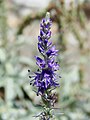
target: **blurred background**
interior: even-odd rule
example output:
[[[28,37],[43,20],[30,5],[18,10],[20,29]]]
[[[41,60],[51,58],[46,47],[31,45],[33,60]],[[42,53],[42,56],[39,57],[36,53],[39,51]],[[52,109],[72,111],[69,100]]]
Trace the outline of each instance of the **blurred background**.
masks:
[[[40,55],[37,48],[37,41],[38,43],[37,36],[39,35],[40,23],[41,19],[46,16],[45,15],[48,10],[51,14],[51,18],[53,22],[52,29],[52,37],[51,39],[56,46],[57,49],[59,49],[59,54],[56,61],[59,61],[61,67],[59,73],[62,77],[59,82],[61,87],[56,90],[57,94],[57,101],[55,106],[61,109],[53,111],[56,116],[56,120],[90,120],[90,62],[90,0],[0,0],[0,120],[38,120],[38,118],[34,118],[33,115],[37,115],[42,109],[39,104],[41,100],[40,97],[35,94],[32,87],[29,85],[28,70],[29,68],[33,72],[37,68],[34,57],[36,55]],[[62,115],[58,113],[65,113]]]

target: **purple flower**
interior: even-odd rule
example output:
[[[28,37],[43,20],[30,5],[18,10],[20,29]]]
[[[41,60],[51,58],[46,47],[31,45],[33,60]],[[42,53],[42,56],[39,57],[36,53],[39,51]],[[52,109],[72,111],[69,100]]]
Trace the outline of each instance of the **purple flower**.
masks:
[[[43,94],[45,90],[51,88],[52,87],[56,87],[60,85],[57,83],[56,84],[56,79],[55,74],[53,70],[45,69],[43,69],[42,72],[38,73],[39,72],[35,73],[36,75],[34,79],[35,79],[35,81],[33,85],[34,85],[38,88],[38,92],[42,93]]]
[[[37,93],[44,94],[47,90],[52,88],[55,87],[59,86],[58,82],[56,81],[57,79],[56,75],[57,76],[56,72],[59,68],[59,66],[57,62],[55,62],[55,57],[57,56],[58,50],[56,50],[55,46],[52,46],[52,42],[49,41],[49,40],[51,36],[51,30],[50,30],[52,23],[51,19],[48,17],[47,17],[43,19],[40,25],[40,35],[38,37],[38,49],[41,54],[43,57],[43,59],[39,57],[36,56],[35,58],[36,60],[36,64],[38,65],[39,69],[39,71],[35,72],[35,76],[33,77],[34,81],[33,80],[33,85],[36,86],[37,90]]]
[[[53,60],[55,59],[50,59],[52,60],[48,61],[48,67],[50,68],[54,71],[60,70],[59,69],[59,64],[58,63]]]
[[[55,46],[52,46],[46,53],[48,57],[52,56],[56,56],[58,51],[58,50],[55,49]]]
[[[38,43],[38,49],[40,53],[44,53],[44,49],[42,45],[43,44]]]
[[[40,57],[36,57],[36,62],[37,60],[36,64],[42,69],[45,68],[46,64],[44,60],[43,61]]]

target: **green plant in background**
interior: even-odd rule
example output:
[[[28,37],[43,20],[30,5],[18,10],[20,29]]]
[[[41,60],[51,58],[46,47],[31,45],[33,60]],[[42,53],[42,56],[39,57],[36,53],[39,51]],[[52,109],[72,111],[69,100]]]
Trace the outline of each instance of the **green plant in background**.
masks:
[[[20,49],[25,45],[30,43],[26,43],[22,38],[22,40],[18,38],[8,26],[7,21],[8,9],[6,5],[7,2],[3,0],[0,3],[0,119],[3,120],[7,119],[11,120],[12,118],[15,120],[21,119],[25,117],[27,120],[29,115],[33,113],[35,110],[31,102],[32,101],[30,95],[29,97],[29,92],[28,90],[27,95],[25,91],[28,86],[25,84],[28,83],[28,80],[26,80],[27,79],[26,76],[28,74],[27,71],[28,67],[26,66],[30,66],[32,63],[29,58],[22,55],[20,55]],[[12,33],[14,36],[15,37],[10,36]],[[32,107],[32,110],[29,108]],[[30,113],[28,116],[28,112]],[[25,79],[24,82],[23,79]],[[17,41],[16,39],[17,37]],[[29,89],[30,91],[30,88]]]
[[[54,38],[55,39],[57,40],[55,44],[57,44],[58,49],[60,49],[60,56],[58,56],[58,60],[62,60],[60,62],[62,70],[62,77],[61,86],[58,90],[58,95],[57,93],[58,98],[58,102],[57,106],[64,109],[64,115],[60,116],[58,113],[57,120],[72,120],[81,119],[89,120],[90,118],[90,90],[88,86],[89,83],[85,77],[88,71],[86,71],[86,67],[90,65],[89,62],[89,56],[90,52],[89,43],[89,37],[88,20],[87,20],[83,10],[83,4],[77,3],[76,7],[72,1],[69,5],[69,9],[67,9],[64,0],[57,0],[50,3],[47,8],[43,10],[39,13],[39,12],[28,15],[26,18],[22,19],[22,23],[18,27],[17,33],[18,34],[14,35],[12,29],[8,27],[7,20],[8,11],[9,11],[6,5],[7,5],[7,1],[4,0],[0,1],[0,119],[3,120],[7,119],[12,120],[12,119],[17,120],[23,120],[34,119],[32,114],[40,111],[41,107],[35,104],[40,102],[34,102],[35,96],[32,91],[30,86],[27,84],[29,83],[27,79],[27,69],[30,67],[34,72],[35,68],[35,65],[32,58],[27,56],[22,53],[21,52],[23,47],[24,51],[25,51],[24,47],[27,46],[25,47],[32,45],[32,40],[26,40],[26,38],[23,38],[23,34],[24,28],[25,28],[32,23],[37,20],[41,20],[45,15],[48,10],[51,14],[51,18],[56,25],[57,27],[57,32]],[[13,34],[14,39],[9,35]],[[72,36],[74,37],[74,41],[72,40]],[[37,53],[31,52],[35,55]],[[34,106],[38,106],[39,107],[34,107]]]

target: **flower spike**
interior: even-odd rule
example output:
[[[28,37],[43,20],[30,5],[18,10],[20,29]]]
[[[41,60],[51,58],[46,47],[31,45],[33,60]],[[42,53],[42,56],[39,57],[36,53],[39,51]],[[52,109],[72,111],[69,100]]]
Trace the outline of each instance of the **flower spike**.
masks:
[[[40,95],[42,99],[43,103],[45,107],[44,108],[44,112],[41,112],[44,114],[40,114],[41,120],[51,120],[49,119],[53,117],[51,114],[51,109],[52,111],[51,107],[55,105],[54,104],[57,100],[57,98],[56,93],[52,93],[52,90],[59,86],[60,86],[58,82],[57,81],[57,76],[56,71],[59,70],[59,66],[58,62],[55,61],[55,58],[58,54],[58,49],[57,51],[55,45],[53,46],[51,41],[48,40],[51,38],[51,28],[52,22],[50,18],[50,14],[48,11],[46,14],[46,17],[42,19],[42,21],[40,25],[40,35],[38,37],[38,49],[40,53],[42,56],[42,58],[41,58],[37,56],[35,56],[36,62],[37,66],[38,64],[39,70],[36,71],[34,77],[33,76],[33,80],[30,81],[30,84],[36,87],[37,89],[37,95]],[[31,83],[32,81],[32,84]]]

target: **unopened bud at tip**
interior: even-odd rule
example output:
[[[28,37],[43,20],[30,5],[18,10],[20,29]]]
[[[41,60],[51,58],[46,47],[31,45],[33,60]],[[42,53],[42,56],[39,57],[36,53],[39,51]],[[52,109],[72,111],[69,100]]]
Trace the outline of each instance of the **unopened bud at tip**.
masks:
[[[48,20],[50,17],[50,13],[48,11],[46,14],[46,19]]]

